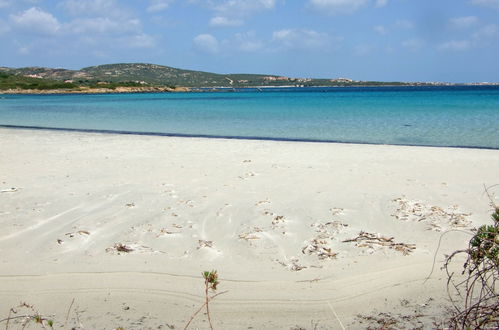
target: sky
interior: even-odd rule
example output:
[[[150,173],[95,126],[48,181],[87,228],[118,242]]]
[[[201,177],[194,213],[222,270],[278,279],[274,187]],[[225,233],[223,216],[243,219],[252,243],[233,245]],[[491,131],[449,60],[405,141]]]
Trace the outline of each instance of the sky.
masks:
[[[151,63],[187,69],[221,73],[250,73],[273,74],[295,77],[332,78],[343,77],[359,80],[402,81],[499,82],[499,0],[0,0],[0,65],[9,67],[42,66],[75,69],[101,64],[131,62]]]

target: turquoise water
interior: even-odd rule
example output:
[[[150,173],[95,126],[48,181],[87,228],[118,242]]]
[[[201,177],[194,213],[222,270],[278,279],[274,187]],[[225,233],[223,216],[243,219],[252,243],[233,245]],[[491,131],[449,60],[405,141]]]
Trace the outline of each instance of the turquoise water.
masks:
[[[356,88],[314,88],[255,91],[142,94],[68,95],[0,95],[0,126],[7,126],[112,131],[176,135],[319,141],[407,145],[475,147],[499,149],[499,87],[400,87]]]

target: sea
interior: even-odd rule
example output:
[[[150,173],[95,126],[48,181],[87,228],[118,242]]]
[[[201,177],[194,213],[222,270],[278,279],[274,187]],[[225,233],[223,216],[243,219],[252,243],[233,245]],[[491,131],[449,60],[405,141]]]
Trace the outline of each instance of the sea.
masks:
[[[218,138],[350,143],[499,149],[499,86],[401,86],[397,87],[341,87],[226,89],[213,92],[209,90],[180,93],[81,94],[39,95],[0,95],[0,127],[63,130],[89,132]]]

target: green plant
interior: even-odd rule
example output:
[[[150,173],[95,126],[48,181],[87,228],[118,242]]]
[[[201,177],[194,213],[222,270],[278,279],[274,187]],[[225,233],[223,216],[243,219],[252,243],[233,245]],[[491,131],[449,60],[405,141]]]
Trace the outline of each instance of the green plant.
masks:
[[[499,248],[498,243],[499,236],[498,234],[499,230],[497,225],[484,225],[478,228],[477,233],[470,242],[470,247],[471,261],[476,265],[478,265],[484,261],[485,259],[497,265],[498,264]],[[499,209],[496,209],[493,215],[493,218],[499,215]],[[499,220],[495,220],[497,224]]]
[[[215,270],[213,270],[210,272],[207,271],[203,272],[203,277],[205,280],[205,284],[206,290],[211,289],[216,292],[217,286],[219,284],[217,271]]]
[[[496,282],[499,278],[499,207],[494,205],[494,210],[491,217],[494,224],[480,226],[469,242],[469,245],[467,249],[456,251],[448,256],[444,266],[448,275],[448,289],[449,295],[454,307],[454,312],[449,321],[449,326],[454,329],[480,329],[499,328],[499,296],[496,291]],[[466,260],[463,266],[463,270],[461,275],[464,275],[464,280],[456,281],[450,272],[448,267],[452,259],[457,255],[465,253]],[[451,295],[451,288],[453,288],[458,296],[463,298],[457,301]]]
[[[53,329],[54,324],[53,320],[44,317],[35,309],[33,305],[30,305],[24,302],[22,302],[17,306],[10,309],[8,317],[5,319],[0,320],[0,322],[6,322],[6,330],[8,330],[10,321],[17,319],[22,319],[21,328],[24,329],[30,322],[34,322],[34,323],[39,325],[46,330],[46,325],[52,329]],[[17,314],[21,309],[26,309],[30,313],[23,315],[17,315],[13,316],[13,314]]]
[[[217,270],[213,270],[211,271],[204,271],[202,274],[204,279],[205,291],[205,301],[201,307],[193,314],[187,324],[185,325],[184,330],[187,329],[190,324],[197,314],[206,306],[206,312],[210,328],[210,329],[214,329],[211,321],[211,317],[209,307],[209,302],[218,296],[228,291],[221,292],[214,295],[210,297],[209,294],[209,290],[216,291],[219,283]]]
[[[205,280],[205,302],[208,320],[209,321],[210,329],[213,329],[209,309],[209,297],[208,290],[210,289],[216,291],[218,283],[219,284],[217,270],[213,270],[210,272],[207,271],[203,272],[203,276]]]

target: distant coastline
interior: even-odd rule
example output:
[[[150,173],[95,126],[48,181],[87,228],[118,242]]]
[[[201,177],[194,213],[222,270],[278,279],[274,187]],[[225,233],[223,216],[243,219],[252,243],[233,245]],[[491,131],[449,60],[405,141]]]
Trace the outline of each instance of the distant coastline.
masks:
[[[16,68],[0,67],[0,94],[97,94],[120,93],[151,93],[201,91],[225,91],[250,89],[315,87],[319,88],[342,87],[376,87],[399,86],[468,86],[499,85],[499,83],[480,82],[476,83],[420,82],[374,81],[365,81],[342,77],[332,78],[301,78],[264,74],[222,74],[181,69],[153,64],[141,63],[120,63],[102,65],[75,70],[56,68],[32,67]]]
[[[208,92],[219,92],[223,93],[230,92],[272,91],[293,90],[317,90],[321,89],[328,90],[350,88],[366,88],[381,89],[389,87],[403,88],[426,87],[430,88],[461,87],[499,87],[499,84],[440,84],[442,85],[422,84],[392,85],[387,84],[374,86],[370,85],[336,86],[308,86],[304,87],[294,86],[262,86],[240,87],[227,87],[223,86],[211,87],[173,87],[175,88],[161,86],[135,87],[97,88],[50,89],[14,89],[0,90],[0,95],[53,95],[76,94],[119,94],[162,93]]]

